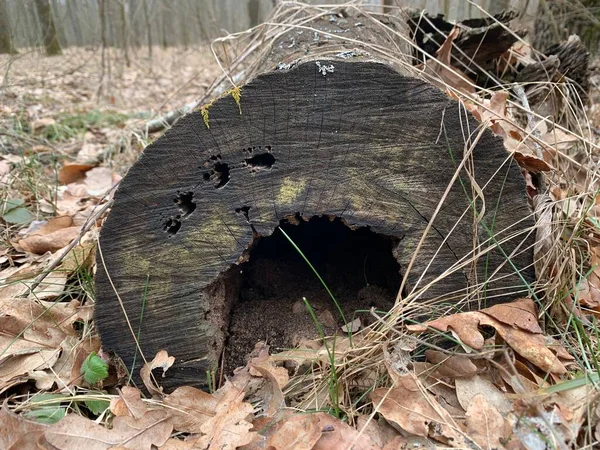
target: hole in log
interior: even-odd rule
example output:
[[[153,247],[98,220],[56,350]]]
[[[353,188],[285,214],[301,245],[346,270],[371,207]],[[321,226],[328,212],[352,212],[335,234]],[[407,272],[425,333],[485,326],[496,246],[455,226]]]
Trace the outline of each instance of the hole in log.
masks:
[[[178,215],[174,217],[170,217],[165,220],[163,224],[163,230],[167,232],[167,233],[171,235],[175,235],[179,230],[181,227],[181,217]]]
[[[202,169],[209,168],[209,170],[203,173],[203,179],[206,183],[211,180],[216,180],[215,188],[218,189],[224,187],[230,180],[230,168],[228,164],[221,161],[221,154],[216,155],[212,155],[198,168]]]
[[[257,148],[257,147],[249,147],[242,150],[248,157],[244,159],[243,164],[248,167],[249,167],[254,171],[261,169],[269,169],[273,166],[277,159],[271,154],[272,147],[268,144],[265,148],[266,152],[262,152],[262,146],[257,146],[260,153],[252,155]]]
[[[182,193],[178,193],[174,201],[179,207],[183,215],[182,217],[185,218],[191,214],[196,208],[196,203],[192,201],[194,196],[193,192],[189,191]]]
[[[250,158],[246,158],[244,161],[246,165],[252,168],[261,169],[270,169],[276,161],[275,157],[270,153],[261,153],[255,155]]]
[[[344,322],[335,304],[310,268],[280,230],[276,229],[271,236],[257,238],[249,251],[249,259],[238,266],[232,266],[224,275],[226,280],[229,272],[235,272],[239,290],[233,295],[224,362],[226,374],[231,374],[234,368],[245,364],[247,356],[259,340],[266,340],[274,352],[293,347],[302,340],[318,338],[316,326],[305,306],[303,297],[310,303],[326,333],[333,334],[343,326]],[[400,267],[393,255],[398,239],[373,232],[367,226],[352,230],[340,218],[313,217],[306,221],[295,215],[280,222],[280,226],[301,250],[321,276],[342,308],[347,323],[359,316],[364,326],[374,321],[368,310],[372,307],[380,311],[388,311],[393,305],[401,280]]]
[[[251,208],[250,206],[245,206],[247,205],[238,208],[235,208],[235,212],[239,214],[243,214],[247,222],[249,222],[250,221],[249,216],[249,212]]]

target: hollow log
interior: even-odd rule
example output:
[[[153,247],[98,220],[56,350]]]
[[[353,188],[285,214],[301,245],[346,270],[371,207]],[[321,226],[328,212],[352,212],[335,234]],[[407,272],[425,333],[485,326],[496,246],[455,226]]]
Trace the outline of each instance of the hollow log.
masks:
[[[271,237],[281,239],[261,253],[274,256],[291,248],[277,228],[284,228],[301,249],[312,246],[309,259],[341,253],[340,264],[355,259],[365,274],[348,277],[348,283],[378,284],[388,292],[399,287],[397,280],[386,286],[386,279],[407,276],[404,292],[430,304],[476,306],[511,300],[525,293],[533,280],[531,218],[520,171],[503,146],[502,140],[480,127],[459,103],[414,75],[410,67],[411,51],[405,39],[409,29],[400,17],[387,17],[384,29],[370,16],[341,11],[288,31],[276,40],[261,64],[261,73],[241,88],[241,97],[227,95],[184,117],[145,150],[118,187],[112,209],[102,228],[96,280],[96,322],[105,350],[114,351],[136,375],[145,357],[150,360],[159,349],[166,349],[177,360],[160,381],[168,389],[184,384],[206,387],[209,373],[217,369],[230,329],[231,312],[243,307],[238,300],[252,290],[245,288],[254,251]],[[282,308],[268,308],[265,314],[295,320],[281,299]],[[258,290],[278,286],[283,297],[293,275],[280,284],[266,280]],[[337,265],[328,263],[317,268],[327,284]],[[375,265],[390,255],[400,269],[379,269]],[[318,235],[294,235],[294,230],[308,229],[314,221]],[[375,244],[361,244],[370,232],[379,236]],[[252,331],[256,341],[264,338],[261,328]],[[274,271],[284,270],[285,261],[277,260]],[[355,232],[364,237],[347,240]],[[306,285],[315,281],[306,275]]]

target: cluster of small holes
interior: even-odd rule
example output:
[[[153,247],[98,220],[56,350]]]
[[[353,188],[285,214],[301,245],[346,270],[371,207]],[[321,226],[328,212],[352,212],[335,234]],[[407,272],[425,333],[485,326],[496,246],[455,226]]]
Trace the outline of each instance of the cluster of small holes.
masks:
[[[182,214],[184,218],[190,215],[196,208],[196,203],[192,201],[194,196],[193,192],[189,191],[187,192],[178,192],[176,198],[174,198],[174,202],[178,205]]]
[[[272,148],[270,145],[266,145],[263,152],[262,146],[254,147],[249,147],[242,150],[246,157],[243,162],[245,166],[250,168],[252,172],[255,172],[262,169],[271,169],[274,164],[276,160],[272,153]],[[254,152],[258,150],[258,154]]]
[[[175,235],[179,230],[181,227],[181,216],[179,215],[175,215],[177,216],[167,218],[164,222],[163,226],[163,230],[167,232],[167,233],[171,235]]]
[[[231,180],[229,164],[222,162],[222,158],[220,154],[215,155],[211,155],[203,164],[199,169],[208,169],[202,174],[204,182],[214,181],[215,183],[214,188],[219,189],[223,187]]]
[[[163,230],[171,235],[175,235],[181,228],[182,220],[186,218],[196,210],[196,204],[193,200],[194,193],[190,191],[184,192],[178,191],[176,196],[173,200],[174,202],[179,208],[180,213],[169,217],[163,221]]]

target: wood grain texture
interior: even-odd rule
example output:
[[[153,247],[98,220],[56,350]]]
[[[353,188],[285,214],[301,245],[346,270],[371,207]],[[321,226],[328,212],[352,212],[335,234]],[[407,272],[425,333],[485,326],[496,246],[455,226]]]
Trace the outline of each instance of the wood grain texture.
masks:
[[[298,213],[307,218],[324,215],[340,217],[350,226],[369,226],[373,231],[401,239],[395,254],[404,269],[464,154],[466,137],[477,134],[477,125],[456,102],[422,81],[399,74],[383,63],[359,61],[319,60],[262,75],[242,88],[241,111],[230,96],[217,100],[209,110],[209,129],[198,111],[187,116],[146,149],[124,179],[115,196],[115,204],[102,229],[100,243],[106,268],[99,259],[96,281],[96,321],[105,349],[115,351],[130,368],[135,354],[135,343],[109,278],[119,294],[135,332],[140,328],[140,345],[149,360],[161,348],[176,356],[176,362],[162,381],[170,388],[183,384],[205,386],[207,370],[215,369],[222,348],[229,309],[235,298],[235,271],[229,271],[229,280],[214,281],[231,266],[242,260],[255,235],[270,236],[282,218]],[[488,239],[487,230],[493,226],[499,240],[533,226],[525,196],[524,182],[515,163],[509,159],[501,141],[486,130],[472,154],[472,177],[485,193],[485,215],[474,229],[471,205],[472,181],[465,170],[453,185],[410,274],[409,281],[413,287],[433,257],[421,286],[473,252],[473,244]],[[479,282],[498,268],[488,287],[491,302],[511,300],[527,281],[533,281],[531,239],[524,233],[479,260],[476,269]],[[465,297],[476,276],[466,267],[431,287],[422,297],[443,301],[459,290]],[[135,373],[142,362],[138,354]],[[517,254],[505,259],[521,246]],[[144,297],[145,308],[140,326]]]

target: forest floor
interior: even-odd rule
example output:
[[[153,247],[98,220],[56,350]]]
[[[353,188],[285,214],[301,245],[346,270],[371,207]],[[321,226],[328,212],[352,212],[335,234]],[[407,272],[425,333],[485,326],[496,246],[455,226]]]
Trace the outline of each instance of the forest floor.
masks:
[[[593,258],[586,275],[558,306],[540,311],[530,298],[480,311],[447,316],[427,325],[432,329],[453,329],[456,342],[471,343],[471,354],[420,344],[421,359],[411,359],[417,343],[407,337],[379,350],[378,369],[365,369],[357,379],[323,368],[334,355],[320,339],[303,342],[302,367],[311,367],[328,389],[315,382],[315,403],[330,406],[317,412],[297,399],[307,374],[291,375],[286,361],[299,357],[269,355],[268,346],[259,344],[248,365],[227,382],[214,381],[214,392],[207,393],[185,386],[166,396],[160,389],[159,368],[166,371],[174,361],[162,352],[141,371],[146,391],[133,387],[127,374],[103,349],[93,326],[95,253],[97,239],[113,188],[147,144],[159,136],[143,132],[149,119],[200,98],[220,71],[208,48],[154,48],[151,59],[146,49],[132,55],[129,67],[121,53],[108,54],[103,65],[99,50],[67,50],[63,56],[47,58],[34,51],[0,59],[0,262],[0,449],[45,448],[51,449],[108,448],[331,449],[470,448],[574,448],[583,441],[590,448],[600,442],[600,406],[598,402],[600,275],[595,273],[600,252],[596,237],[600,224],[591,213],[574,219]],[[592,128],[600,128],[600,86],[594,83],[589,112]],[[357,324],[354,345],[369,341]],[[351,344],[341,336],[336,351],[342,354]],[[586,157],[596,162],[600,156],[597,146]],[[346,397],[357,400],[354,405],[340,405]],[[415,324],[412,333],[429,329]],[[313,414],[294,414],[303,409]]]

